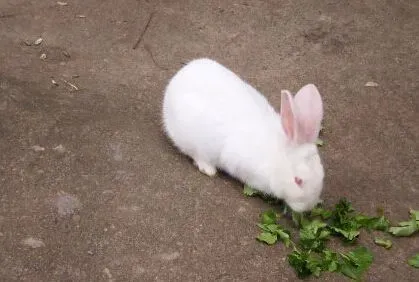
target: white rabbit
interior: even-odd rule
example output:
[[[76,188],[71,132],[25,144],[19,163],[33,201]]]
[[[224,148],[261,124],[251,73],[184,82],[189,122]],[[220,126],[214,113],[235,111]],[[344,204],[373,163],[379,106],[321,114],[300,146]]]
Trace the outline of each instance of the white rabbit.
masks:
[[[323,116],[323,106],[321,97],[317,89],[313,84],[309,84],[300,89],[294,98],[288,90],[281,90],[281,116],[277,113],[264,96],[231,71],[213,60],[205,58],[192,61],[180,69],[166,87],[163,105],[163,117],[164,129],[177,148],[192,159],[201,172],[209,176],[215,176],[217,168],[262,192],[283,200],[294,210],[300,212],[312,209],[320,201],[320,196],[323,186],[324,171],[315,141],[318,136]]]

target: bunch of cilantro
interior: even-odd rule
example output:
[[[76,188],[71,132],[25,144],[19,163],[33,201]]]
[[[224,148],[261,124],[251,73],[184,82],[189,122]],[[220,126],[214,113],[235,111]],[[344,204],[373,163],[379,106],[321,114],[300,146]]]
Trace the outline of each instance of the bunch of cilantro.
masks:
[[[286,247],[292,247],[292,251],[288,256],[288,262],[295,270],[299,278],[304,278],[312,275],[319,277],[322,272],[338,272],[358,281],[373,262],[373,255],[367,248],[360,246],[346,253],[331,251],[326,245],[331,236],[335,236],[346,242],[355,242],[360,233],[360,229],[377,230],[390,233],[394,236],[409,236],[419,231],[419,211],[410,210],[410,220],[402,222],[396,227],[390,227],[390,221],[382,215],[373,217],[356,213],[349,202],[345,199],[341,199],[331,211],[319,206],[308,213],[298,213],[292,212],[292,220],[299,229],[299,239],[297,243],[291,240],[291,232],[278,223],[279,215],[271,209],[261,214],[261,221],[258,225],[262,231],[256,239],[271,246],[279,241],[284,243]],[[375,238],[374,243],[387,249],[391,248],[392,243],[389,239]],[[407,261],[410,265],[417,267],[419,254]]]

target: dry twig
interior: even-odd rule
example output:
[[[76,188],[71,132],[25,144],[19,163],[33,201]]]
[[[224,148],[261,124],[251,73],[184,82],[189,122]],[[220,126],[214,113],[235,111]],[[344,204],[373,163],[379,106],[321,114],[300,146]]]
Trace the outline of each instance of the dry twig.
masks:
[[[71,83],[64,79],[63,78],[63,82],[70,86],[70,87],[76,91],[80,90],[79,89],[77,86]]]
[[[138,47],[142,40],[151,22],[153,17],[154,17],[155,12],[152,12],[150,15],[148,20],[145,26],[138,39],[134,45],[133,48],[134,50]]]
[[[151,50],[149,45],[145,44],[144,47],[144,48],[149,54],[154,64],[159,68],[163,70],[168,70],[167,68],[163,67],[158,63],[157,62]]]

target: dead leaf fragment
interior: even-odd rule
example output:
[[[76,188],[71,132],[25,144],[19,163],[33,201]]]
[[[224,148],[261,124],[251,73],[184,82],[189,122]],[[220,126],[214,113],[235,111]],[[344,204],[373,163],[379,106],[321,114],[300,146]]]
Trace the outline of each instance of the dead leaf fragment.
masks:
[[[36,238],[30,237],[25,239],[22,242],[23,244],[32,248],[36,248],[45,247],[45,243],[41,240]]]
[[[39,38],[35,40],[33,44],[37,46],[38,45],[39,45],[43,42],[43,38]]]
[[[70,87],[76,91],[80,90],[79,89],[75,84],[71,83],[66,80],[63,79],[63,82],[70,86]]]
[[[60,144],[61,145],[59,145],[52,149],[55,151],[59,152],[60,153],[64,153],[65,151],[65,150],[64,146]]]
[[[364,85],[367,87],[377,87],[378,85],[378,83],[371,81],[368,82]]]
[[[36,152],[45,151],[45,148],[38,145],[35,145],[30,148]]]
[[[109,269],[108,268],[104,268],[103,271],[104,274],[110,279],[112,279],[112,275]]]
[[[82,207],[82,205],[79,199],[75,196],[68,194],[64,192],[59,192],[61,193],[58,193],[55,199],[54,203],[57,209],[57,211],[60,216],[69,216],[77,213]]]
[[[60,85],[56,82],[58,81],[55,81],[53,78],[51,81],[51,82],[53,85],[57,86]]]
[[[70,56],[69,52],[68,52],[64,50],[63,52],[62,50],[62,53],[65,57],[70,58]]]

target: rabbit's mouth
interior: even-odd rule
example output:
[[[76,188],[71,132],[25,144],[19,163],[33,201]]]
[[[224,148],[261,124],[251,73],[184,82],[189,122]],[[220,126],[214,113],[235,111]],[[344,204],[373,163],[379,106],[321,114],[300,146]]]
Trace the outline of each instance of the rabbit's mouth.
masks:
[[[317,204],[322,202],[322,200],[318,197],[317,197],[313,199],[302,199],[301,201],[297,201],[293,200],[289,201],[286,200],[287,204],[291,207],[290,208],[296,212],[304,212],[312,210]]]

